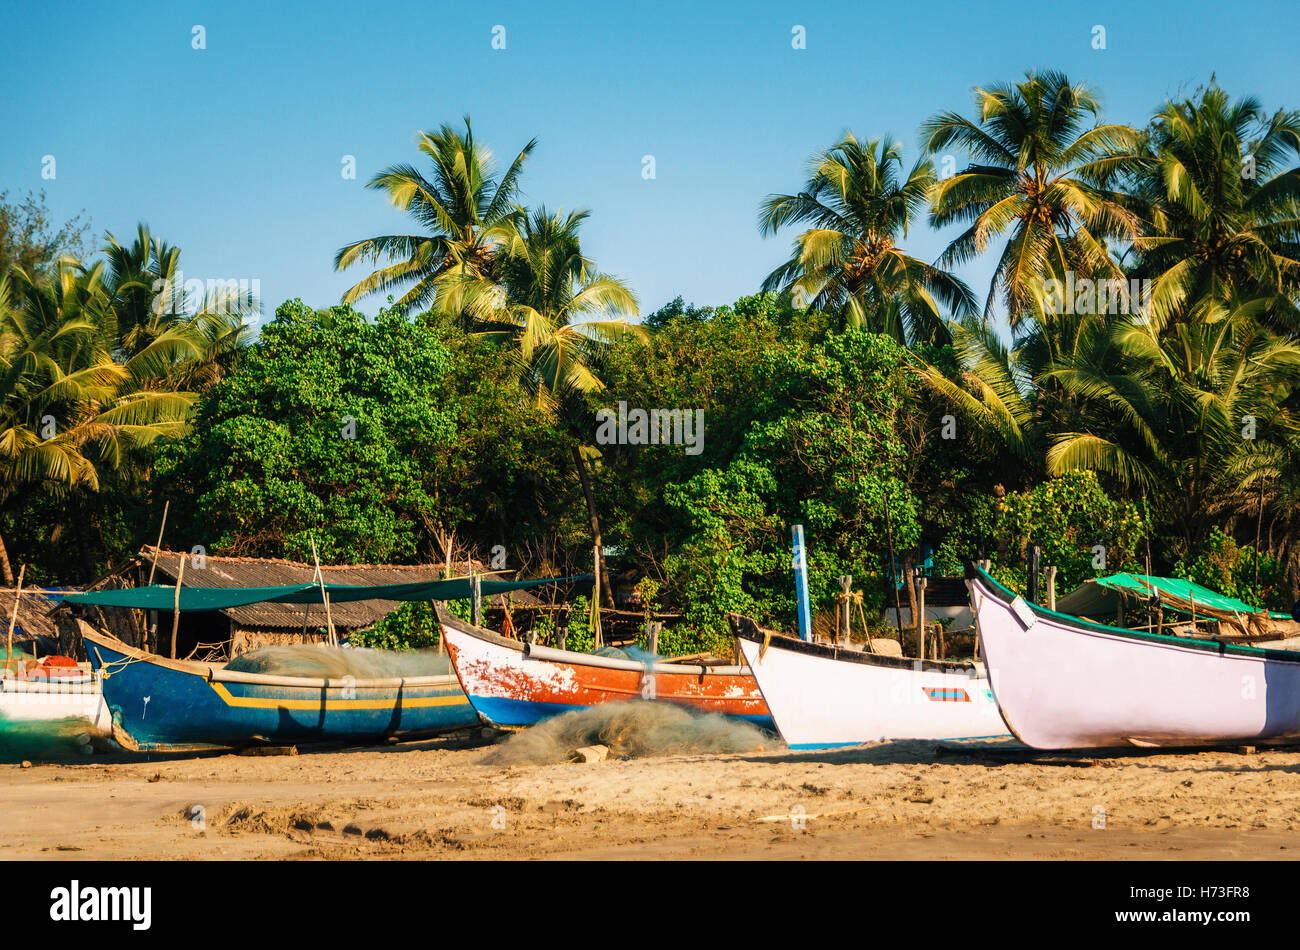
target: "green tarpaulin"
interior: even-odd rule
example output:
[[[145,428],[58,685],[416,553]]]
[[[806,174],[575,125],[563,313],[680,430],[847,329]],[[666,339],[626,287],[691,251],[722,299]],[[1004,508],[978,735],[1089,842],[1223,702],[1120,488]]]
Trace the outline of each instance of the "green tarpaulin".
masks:
[[[322,603],[321,585],[315,584],[266,587],[180,587],[179,611],[217,611],[263,602],[295,604]],[[471,579],[456,578],[449,580],[368,586],[325,584],[331,603],[367,600],[395,601],[468,600],[472,595]],[[167,611],[173,610],[176,602],[176,587],[155,586],[99,591],[65,595],[63,603]],[[591,574],[568,577],[518,581],[480,580],[481,592],[484,597],[546,585],[593,580]]]
[[[1155,593],[1168,605],[1181,610],[1191,603],[1206,610],[1237,614],[1255,614],[1261,609],[1188,580],[1139,574],[1119,573],[1109,576],[1095,578],[1057,600],[1057,609],[1071,614],[1094,616],[1110,615],[1115,613],[1118,592],[1146,599]],[[1290,614],[1275,612],[1269,614],[1273,619],[1290,619]]]

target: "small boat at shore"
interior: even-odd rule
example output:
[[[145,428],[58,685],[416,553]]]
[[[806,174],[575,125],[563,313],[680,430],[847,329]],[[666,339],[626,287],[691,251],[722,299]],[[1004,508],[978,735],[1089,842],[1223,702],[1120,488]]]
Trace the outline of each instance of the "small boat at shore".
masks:
[[[485,722],[499,726],[526,726],[558,714],[610,702],[644,699],[675,703],[703,711],[744,719],[762,727],[772,728],[772,720],[754,677],[744,667],[662,662],[646,662],[561,650],[517,641],[462,621],[437,604],[437,613],[453,666],[468,699]]]
[[[966,573],[983,652],[990,671],[992,691],[1013,734],[1024,743],[1038,749],[1183,746],[1229,744],[1300,738],[1300,653],[1100,624],[1029,603],[971,564]]]
[[[764,630],[750,618],[731,613],[729,622],[781,735],[791,749],[820,749],[891,740],[946,740],[1009,737],[982,666],[972,662],[924,661],[875,654],[799,639]]]
[[[93,732],[107,733],[110,727],[110,719],[102,694],[100,679],[93,671],[80,668],[71,659],[64,657],[46,657],[42,662],[28,661],[0,673],[0,720],[12,722],[39,722],[66,720],[84,720]]]
[[[92,666],[101,678],[114,738],[127,749],[142,751],[187,751],[238,746],[253,743],[290,743],[334,740],[375,741],[394,736],[411,738],[471,727],[479,721],[453,674],[363,680],[349,676],[326,678],[275,675],[226,669],[223,665],[160,657],[138,649],[81,622],[81,630]]]

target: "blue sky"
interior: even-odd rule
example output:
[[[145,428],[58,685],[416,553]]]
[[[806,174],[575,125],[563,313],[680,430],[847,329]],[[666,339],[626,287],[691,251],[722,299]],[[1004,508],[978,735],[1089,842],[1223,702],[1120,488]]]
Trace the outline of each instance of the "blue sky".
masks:
[[[8,3],[0,14],[0,82],[10,114],[0,161],[0,191],[45,190],[56,217],[87,212],[96,230],[128,239],[140,220],[181,249],[186,277],[259,279],[267,312],[290,296],[320,307],[333,303],[363,272],[334,273],[331,258],[341,245],[373,234],[408,230],[404,216],[363,184],[386,164],[418,160],[413,133],[471,114],[477,136],[506,161],[533,135],[540,141],[524,177],[526,203],[591,210],[584,245],[602,268],[631,282],[646,314],[678,294],[699,304],[720,304],[752,291],[788,251],[790,233],[762,240],[754,222],[764,195],[797,189],[809,157],[850,129],[861,137],[896,136],[914,159],[918,125],[940,108],[970,111],[972,86],[1017,78],[1030,68],[1056,68],[1099,89],[1108,120],[1141,123],[1164,99],[1216,78],[1233,95],[1255,94],[1270,108],[1300,108],[1300,75],[1294,68],[1297,8],[1283,3],[1214,6],[1172,2],[1002,3],[658,3],[654,4],[538,3],[71,3]],[[922,223],[906,242],[913,254],[933,260],[945,239]],[[960,272],[983,294],[991,259]],[[344,154],[356,157],[356,180],[340,176]],[[806,28],[806,50],[790,46],[795,24]],[[642,156],[655,156],[656,179],[642,178]],[[40,177],[45,155],[56,157],[56,179]],[[206,50],[192,49],[193,26],[206,30]],[[506,29],[506,50],[492,49],[492,29]],[[1096,25],[1106,29],[1106,50],[1091,47]]]

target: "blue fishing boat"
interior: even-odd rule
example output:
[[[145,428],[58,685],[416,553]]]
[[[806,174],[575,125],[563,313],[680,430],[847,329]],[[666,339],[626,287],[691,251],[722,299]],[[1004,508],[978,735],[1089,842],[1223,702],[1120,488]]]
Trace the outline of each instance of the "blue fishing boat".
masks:
[[[81,628],[90,664],[100,676],[115,739],[126,748],[137,751],[186,751],[237,746],[256,742],[289,743],[332,740],[373,741],[392,736],[415,737],[471,727],[480,721],[453,674],[381,679],[297,677],[229,670],[220,665],[162,657],[142,651],[82,623]]]

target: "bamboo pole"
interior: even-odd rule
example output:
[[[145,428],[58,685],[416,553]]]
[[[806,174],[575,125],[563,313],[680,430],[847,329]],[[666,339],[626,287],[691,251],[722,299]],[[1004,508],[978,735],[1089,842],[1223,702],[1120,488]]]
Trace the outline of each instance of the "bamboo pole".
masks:
[[[180,611],[180,594],[186,563],[186,557],[182,553],[179,568],[174,597],[173,620],[171,635],[171,649],[170,656],[174,659],[177,654],[177,640]]]
[[[839,582],[841,589],[841,594],[839,598],[839,609],[837,617],[837,634],[836,639],[839,644],[847,646],[850,640],[850,593],[852,582],[852,575],[839,576]]]
[[[163,516],[161,521],[159,534],[155,547],[148,579],[147,586],[152,586],[154,580],[161,542],[163,537],[170,504],[169,499],[165,504]],[[157,650],[157,611],[150,611],[149,623],[144,635],[145,639],[144,646],[146,650],[153,649]]]
[[[156,568],[158,555],[165,528],[169,507],[169,499],[165,504],[158,538],[156,543],[149,576],[147,584],[152,586]]]
[[[20,566],[20,571],[15,592],[15,601],[8,628],[6,651],[6,666],[12,662],[13,652],[13,638],[25,571],[25,564]]]
[[[335,629],[332,620],[332,613],[329,598],[325,585],[317,550],[314,539],[314,535],[310,536],[316,575],[318,580],[324,606],[326,613],[328,642],[330,646],[337,646],[337,639]]]

